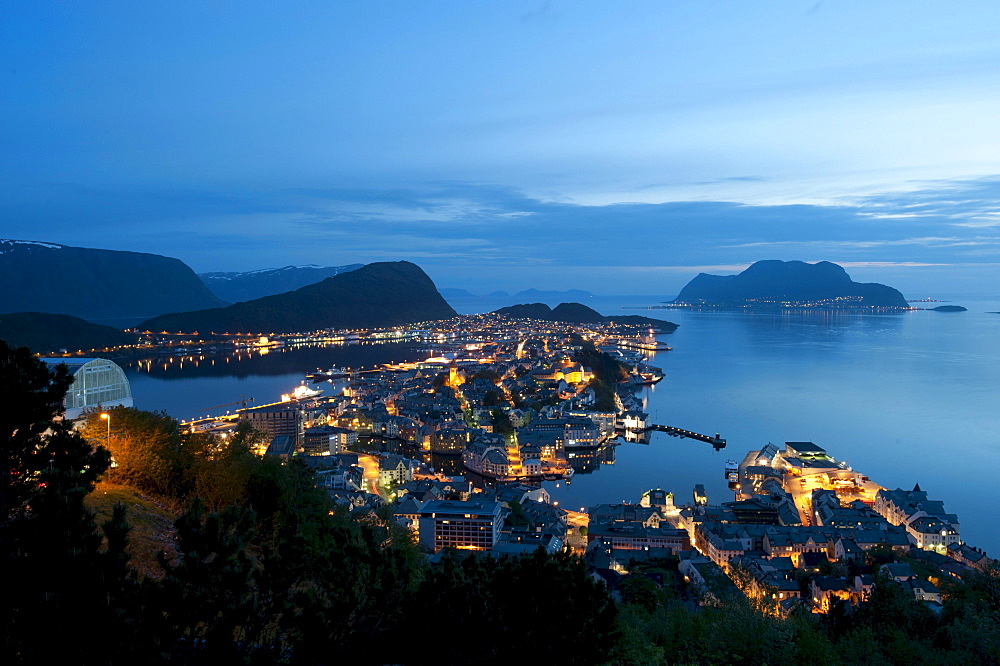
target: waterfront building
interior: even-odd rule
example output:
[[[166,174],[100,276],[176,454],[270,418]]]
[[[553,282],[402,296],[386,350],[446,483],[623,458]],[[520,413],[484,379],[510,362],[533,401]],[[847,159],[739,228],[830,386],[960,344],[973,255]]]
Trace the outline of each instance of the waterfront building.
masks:
[[[963,543],[950,543],[947,548],[947,555],[953,559],[963,564],[982,571],[985,571],[993,565],[993,560],[990,559],[983,550]]]
[[[707,494],[703,484],[696,484],[693,489],[693,501],[696,506],[704,506],[708,504]]]
[[[597,447],[600,442],[600,432],[594,422],[588,417],[573,417],[542,419],[534,419],[525,431],[528,433],[545,433],[554,434],[557,448],[576,448]]]
[[[947,513],[944,509],[943,502],[929,499],[926,492],[917,483],[912,491],[899,489],[878,491],[873,508],[891,524],[905,527],[906,531],[916,542],[918,548],[934,551],[945,554],[951,544],[960,542],[958,515]]]
[[[472,431],[463,425],[456,424],[451,426],[441,428],[430,435],[430,450],[437,453],[460,455],[467,444],[471,441]]]
[[[419,543],[421,547],[435,553],[448,547],[466,550],[491,550],[498,541],[502,524],[502,506],[499,502],[487,501],[447,501],[437,500],[428,502],[420,511],[419,524]]]
[[[379,462],[379,474],[378,481],[379,485],[386,487],[402,484],[413,480],[413,474],[419,466],[418,462],[398,455],[390,454],[382,458]]]
[[[599,437],[603,439],[611,437],[615,434],[617,414],[614,412],[595,412],[574,409],[565,411],[564,415],[568,417],[573,417],[586,419],[593,423],[598,429]]]
[[[500,477],[505,477],[509,475],[510,465],[506,445],[502,436],[483,433],[465,447],[463,454],[463,462],[466,468],[472,471],[485,476]]]
[[[66,394],[64,401],[66,420],[74,420],[82,417],[85,412],[114,407],[133,407],[133,400],[129,383],[122,369],[112,361],[98,358],[41,358],[48,366],[66,365],[72,378],[72,382]]]

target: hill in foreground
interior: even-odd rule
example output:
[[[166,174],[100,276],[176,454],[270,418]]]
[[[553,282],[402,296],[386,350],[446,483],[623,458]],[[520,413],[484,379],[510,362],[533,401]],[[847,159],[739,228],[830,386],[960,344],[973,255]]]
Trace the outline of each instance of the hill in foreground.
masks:
[[[605,324],[613,322],[617,324],[637,326],[647,326],[665,332],[672,332],[677,328],[677,324],[668,321],[633,315],[626,315],[611,317],[604,316],[595,310],[579,303],[562,303],[554,308],[542,303],[512,305],[493,312],[514,319],[533,319],[567,323],[590,324]]]
[[[67,315],[32,312],[20,312],[0,315],[0,338],[13,347],[29,347],[33,352],[40,353],[55,352],[62,349],[71,350],[82,350],[101,349],[137,343],[138,336],[113,327],[90,323],[83,319]]]
[[[147,496],[131,486],[118,484],[106,480],[98,483],[93,492],[86,496],[85,505],[94,513],[97,524],[102,524],[111,519],[114,506],[120,502],[128,508],[127,519],[131,528],[127,548],[130,558],[130,565],[144,577],[159,579],[163,577],[163,569],[158,562],[158,554],[164,553],[168,560],[174,558],[177,544],[174,522],[177,516],[160,501]]]
[[[340,274],[290,292],[237,303],[228,307],[158,316],[142,323],[140,329],[155,331],[217,333],[267,333],[305,331],[333,328],[341,329],[378,328],[453,317],[457,314],[440,295],[431,279],[415,264],[401,261],[372,263],[356,270]]]
[[[125,320],[136,322],[162,313],[215,307],[225,304],[212,294],[191,269],[178,259],[153,254],[74,247],[33,241],[0,240],[0,313],[27,312],[42,312],[71,315],[92,321]]]
[[[856,283],[840,265],[824,261],[813,264],[797,261],[766,260],[756,262],[739,274],[731,276],[720,276],[701,273],[688,283],[673,302],[679,304],[709,306],[767,308],[794,306],[827,308],[831,309],[876,307],[883,308],[907,308],[908,304],[902,294],[894,288],[876,283]]]
[[[289,266],[245,272],[213,272],[197,274],[203,282],[218,298],[230,303],[241,302],[292,291],[336,275],[361,268],[364,264],[351,264],[342,266]]]

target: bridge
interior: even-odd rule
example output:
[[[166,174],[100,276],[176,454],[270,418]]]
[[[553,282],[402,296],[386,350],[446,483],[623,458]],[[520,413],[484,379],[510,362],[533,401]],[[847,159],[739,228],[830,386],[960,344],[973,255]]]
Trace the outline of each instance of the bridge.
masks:
[[[716,451],[718,451],[726,447],[726,439],[720,437],[719,433],[716,433],[714,437],[671,426],[654,424],[640,429],[632,429],[633,432],[642,433],[653,431],[663,432],[671,436],[682,438],[687,438],[711,444]]]

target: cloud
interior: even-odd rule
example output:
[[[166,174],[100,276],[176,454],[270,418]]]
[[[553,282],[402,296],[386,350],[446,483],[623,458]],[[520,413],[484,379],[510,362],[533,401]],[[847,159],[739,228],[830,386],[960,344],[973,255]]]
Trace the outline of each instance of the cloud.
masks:
[[[983,231],[1000,225],[1000,178],[927,184],[925,188],[870,197],[834,205],[759,205],[722,201],[679,201],[590,205],[529,197],[514,188],[488,183],[445,181],[402,187],[341,186],[300,188],[132,189],[54,187],[45,204],[20,208],[22,231],[7,234],[44,241],[151,252],[179,257],[201,270],[244,270],[297,263],[333,265],[410,258],[454,285],[490,289],[538,286],[557,281],[599,293],[630,293],[629,282],[648,286],[681,284],[699,272],[737,272],[759,259],[831,260],[846,266],[875,269],[960,265],[1000,252],[1000,237]],[[45,237],[32,238],[27,229],[47,229]]]
[[[884,268],[907,267],[920,267],[943,266],[949,266],[954,264],[946,263],[907,262],[899,262],[873,261],[871,262],[840,262],[840,265],[845,268]]]

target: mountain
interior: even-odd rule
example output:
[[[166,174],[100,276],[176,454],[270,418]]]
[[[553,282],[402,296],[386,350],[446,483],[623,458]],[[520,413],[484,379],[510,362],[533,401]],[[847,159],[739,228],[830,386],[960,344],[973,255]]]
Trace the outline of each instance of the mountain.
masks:
[[[342,266],[332,266],[324,267],[311,265],[264,269],[247,272],[212,272],[197,274],[203,283],[218,297],[226,302],[235,303],[288,292],[339,274],[361,268],[364,264],[353,264]]]
[[[550,300],[561,299],[585,299],[594,297],[591,292],[574,289],[562,291],[544,291],[532,288],[514,294],[515,298],[526,300]]]
[[[673,332],[679,326],[668,321],[633,315],[625,315],[613,317],[607,317],[592,309],[579,303],[561,303],[554,309],[543,303],[513,305],[497,310],[493,313],[515,319],[531,319],[569,323],[597,323],[602,324],[614,322],[618,324],[646,326],[666,332]]]
[[[452,317],[457,314],[440,295],[429,277],[415,264],[401,261],[373,263],[353,271],[343,273],[293,291],[234,304],[228,307],[159,316],[142,323],[141,330],[194,332],[267,333],[306,331],[328,328],[376,328]]]
[[[555,321],[552,317],[552,308],[545,304],[541,303],[534,303],[530,304],[519,304],[498,309],[493,313],[515,319],[534,319],[546,321]]]
[[[581,323],[603,323],[609,319],[592,309],[577,302],[569,303],[563,302],[552,309],[551,317],[553,321]]]
[[[0,313],[25,312],[44,312],[70,315],[93,321],[132,319],[137,321],[167,312],[215,307],[224,304],[208,290],[193,271],[180,260],[153,254],[74,247],[33,241],[0,240]]]
[[[813,264],[797,261],[764,260],[756,262],[738,275],[720,276],[701,273],[688,283],[673,302],[694,305],[752,307],[781,307],[783,303],[833,308],[881,307],[906,308],[908,304],[901,293],[895,289],[882,284],[853,282],[844,269],[836,264],[824,261]]]
[[[458,298],[478,298],[477,295],[464,289],[458,288],[440,288],[439,292],[445,299]]]
[[[74,350],[83,350],[100,349],[137,343],[138,336],[113,327],[90,323],[85,320],[67,315],[31,312],[0,314],[0,338],[13,347],[29,347],[35,353],[55,352],[61,349]]]

